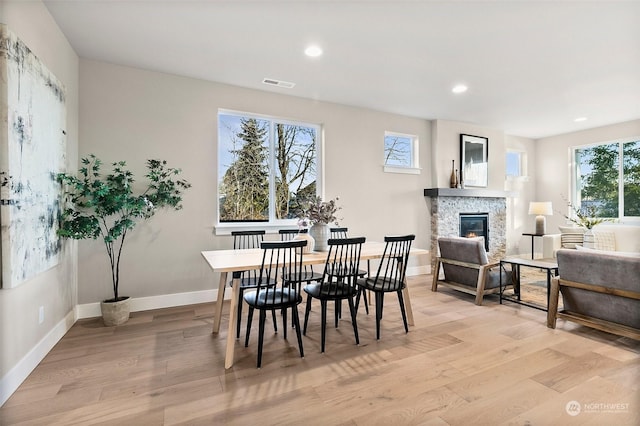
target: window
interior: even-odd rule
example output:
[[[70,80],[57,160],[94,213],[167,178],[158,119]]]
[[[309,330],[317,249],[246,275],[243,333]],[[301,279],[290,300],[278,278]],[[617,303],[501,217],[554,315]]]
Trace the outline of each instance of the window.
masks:
[[[512,178],[527,177],[526,162],[526,153],[521,151],[507,150],[506,157],[506,176]]]
[[[418,140],[417,136],[389,132],[385,132],[384,147],[384,172],[407,173],[419,174],[418,155]]]
[[[279,119],[248,114],[221,111],[218,115],[219,166],[218,173],[219,223],[240,222],[268,222],[273,224],[296,217],[294,212],[301,198],[316,195],[318,174],[318,137],[320,133],[319,125],[290,122]]]
[[[640,217],[640,140],[634,140],[594,145],[587,147],[574,148],[574,187],[573,202],[575,206],[591,217],[615,218],[634,217]]]

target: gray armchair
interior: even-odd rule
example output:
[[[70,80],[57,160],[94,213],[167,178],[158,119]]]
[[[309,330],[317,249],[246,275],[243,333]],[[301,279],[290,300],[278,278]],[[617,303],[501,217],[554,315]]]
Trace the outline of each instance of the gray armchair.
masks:
[[[432,291],[437,291],[438,285],[445,286],[463,292],[475,295],[475,305],[481,305],[485,295],[500,292],[500,269],[499,262],[489,263],[482,239],[474,239],[458,237],[440,237],[438,241],[440,256],[436,258],[435,270],[433,274]],[[512,287],[512,271],[503,271],[503,287]],[[441,265],[444,272],[444,279],[440,281],[439,276]]]

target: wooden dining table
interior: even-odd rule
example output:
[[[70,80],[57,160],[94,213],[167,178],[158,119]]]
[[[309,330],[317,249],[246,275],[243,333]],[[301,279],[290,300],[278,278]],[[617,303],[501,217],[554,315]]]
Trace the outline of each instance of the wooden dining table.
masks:
[[[260,269],[262,265],[263,249],[245,249],[243,250],[223,250],[201,251],[202,255],[212,270],[220,273],[216,307],[214,314],[213,329],[214,334],[219,333],[222,315],[222,307],[229,273],[251,270]],[[225,359],[225,369],[233,367],[235,346],[235,328],[239,290],[239,278],[234,277],[233,281],[228,326]],[[362,247],[361,260],[371,260],[381,258],[384,252],[385,242],[365,242]],[[312,252],[303,254],[303,265],[325,264],[327,257],[327,252]],[[406,285],[403,291],[408,324],[414,325],[413,316],[408,289]],[[411,248],[410,256],[420,256],[429,254],[428,250]],[[375,275],[375,270],[370,272]]]

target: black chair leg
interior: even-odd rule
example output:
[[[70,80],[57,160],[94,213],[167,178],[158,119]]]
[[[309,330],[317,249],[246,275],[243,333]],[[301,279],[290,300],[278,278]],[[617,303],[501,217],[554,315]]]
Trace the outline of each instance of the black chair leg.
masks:
[[[300,355],[303,359],[304,358],[304,354],[303,347],[302,338],[299,321],[299,317],[297,307],[293,307],[292,310],[292,321],[293,321],[296,332],[298,343]]]
[[[321,300],[321,352],[324,353],[325,349],[326,330],[327,302],[326,300]]]
[[[245,347],[249,347],[248,346],[250,335],[250,333],[252,322],[254,310],[253,306],[249,306],[247,325],[245,336]]]
[[[276,333],[278,332],[277,325],[276,315],[274,310],[272,310],[272,318],[274,325],[274,332]],[[286,331],[285,332],[286,334]]]
[[[239,339],[240,337],[241,319],[242,315],[243,297],[243,290],[241,287],[239,290],[239,295],[237,311],[237,318],[236,335],[236,339]]]
[[[335,303],[335,312],[334,319],[335,317],[334,324],[335,328],[339,328],[338,327],[339,318],[341,317],[341,300],[336,300]]]
[[[361,290],[363,294],[363,300],[365,308],[365,311],[368,316],[369,312],[367,290]]]
[[[356,312],[354,303],[353,298],[349,298],[348,300],[350,312],[351,313],[352,323],[353,328],[355,337],[356,345],[359,345],[359,338],[357,325],[356,318]]]
[[[284,336],[285,341],[287,338],[287,328],[288,330],[287,323],[287,311],[286,309],[282,309],[283,324]],[[274,312],[276,311],[271,311]]]
[[[405,331],[407,334],[408,332],[408,325],[406,315],[404,302],[402,292],[402,290],[401,290],[397,292],[397,293],[403,320]]]
[[[305,312],[304,324],[303,331],[303,335],[307,336],[306,335],[308,320],[311,309],[311,296],[307,295],[307,300]]]
[[[382,316],[383,294],[382,292],[377,292],[375,293],[376,303],[376,339],[379,340],[380,338],[380,323]]]
[[[257,368],[261,368],[262,355],[264,335],[264,331],[266,319],[266,314],[265,310],[259,309],[259,334],[258,351],[257,364]]]

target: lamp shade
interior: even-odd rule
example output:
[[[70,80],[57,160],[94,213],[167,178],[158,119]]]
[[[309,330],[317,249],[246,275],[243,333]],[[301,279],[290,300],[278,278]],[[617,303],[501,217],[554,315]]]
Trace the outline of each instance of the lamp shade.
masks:
[[[552,202],[530,202],[529,209],[529,214],[542,215],[552,215],[553,213],[552,206]]]
[[[541,235],[545,234],[546,230],[546,222],[545,215],[553,215],[552,202],[530,202],[529,209],[529,214],[536,215],[536,225],[535,232],[537,235]]]

